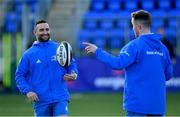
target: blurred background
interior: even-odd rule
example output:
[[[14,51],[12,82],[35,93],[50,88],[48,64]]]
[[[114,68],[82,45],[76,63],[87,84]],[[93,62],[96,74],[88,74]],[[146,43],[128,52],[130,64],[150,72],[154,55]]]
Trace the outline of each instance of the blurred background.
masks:
[[[45,19],[50,24],[51,32],[51,38],[58,42],[65,40],[71,44],[73,48],[73,53],[78,63],[79,75],[78,79],[73,82],[68,82],[69,89],[71,93],[70,112],[70,116],[125,116],[122,107],[122,98],[124,79],[124,70],[114,70],[95,59],[94,55],[87,56],[84,52],[82,42],[85,41],[95,43],[95,44],[113,54],[118,54],[122,47],[131,40],[135,38],[132,29],[130,18],[130,13],[134,11],[142,9],[147,10],[151,13],[153,21],[152,24],[152,32],[162,34],[162,42],[166,45],[169,50],[174,67],[174,78],[167,82],[167,109],[166,116],[180,116],[180,37],[180,0],[0,0],[0,116],[33,116],[33,111],[32,104],[26,100],[25,96],[20,95],[15,85],[14,74],[19,60],[23,52],[30,47],[32,43],[36,40],[33,34],[33,28],[36,21],[40,19]]]

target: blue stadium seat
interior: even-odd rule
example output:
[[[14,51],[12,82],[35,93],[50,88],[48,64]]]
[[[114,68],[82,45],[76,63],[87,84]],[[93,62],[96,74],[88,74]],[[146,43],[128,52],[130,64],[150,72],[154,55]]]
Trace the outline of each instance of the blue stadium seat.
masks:
[[[79,41],[81,42],[85,40],[89,40],[91,37],[92,39],[91,30],[81,30],[79,33]]]
[[[180,20],[177,18],[169,18],[168,21],[168,27],[171,28],[176,28],[180,26]]]
[[[108,44],[110,48],[114,48],[114,49],[122,47],[124,40],[124,30],[120,28],[118,29],[113,29],[109,31],[109,43]]]
[[[111,0],[113,1],[108,1],[108,9],[113,12],[115,12],[120,10],[120,2],[121,4],[120,0]]]
[[[164,19],[160,18],[154,18],[152,22],[152,28],[158,29],[156,28],[160,27],[164,27]]]
[[[22,13],[23,8],[22,4],[19,4],[15,6],[15,10],[17,14],[21,15]]]
[[[26,3],[30,5],[35,4],[39,1],[37,0],[23,0],[26,1]],[[21,1],[22,1],[22,0],[21,0]]]
[[[141,3],[142,9],[147,10],[153,10],[154,8],[154,2],[151,0],[143,0],[141,1],[142,5]]]
[[[179,9],[180,11],[180,0],[174,0],[176,9]]]
[[[117,20],[117,28],[126,28],[130,25],[130,21],[128,20],[123,19],[125,20],[121,19],[118,19],[120,20]]]
[[[13,0],[13,5],[15,6],[21,4],[22,4],[22,0]]]
[[[167,17],[167,12],[166,12],[163,10],[153,10],[155,11],[151,11],[152,17],[155,18],[163,18]]]
[[[113,37],[109,39],[108,38],[108,43],[109,41],[108,46],[113,49],[117,49],[121,48],[124,44],[124,38],[122,37],[123,38],[117,37]]]
[[[169,10],[168,15],[170,18],[180,18],[180,9],[175,9],[177,10]]]
[[[109,34],[107,30],[101,29],[96,29],[98,30],[93,30],[95,31],[91,32],[91,36],[92,34],[94,38],[95,37],[98,38],[96,37],[100,38],[103,37],[101,38],[105,38],[109,36]]]
[[[116,13],[116,17],[120,18],[118,19],[124,19],[122,18],[126,19],[126,20],[131,18],[131,14],[130,16],[131,12],[128,10],[122,10],[124,11],[120,11]]]
[[[91,20],[89,19],[93,20],[96,20],[101,19],[101,15],[100,17],[99,13],[95,12],[87,12],[84,14],[84,19],[87,20],[85,19]]]
[[[166,10],[170,9],[171,8],[171,4],[170,0],[158,0],[158,3],[159,9]]]
[[[113,21],[109,19],[110,20],[101,20],[100,23],[100,28],[105,29],[112,29],[113,27]]]
[[[124,29],[113,29],[107,32],[109,32],[109,37],[113,38],[111,37],[117,37],[122,38],[124,35]]]
[[[84,24],[84,28],[89,29],[96,29],[97,27],[97,20],[86,19],[86,21],[85,19],[83,26]]]
[[[92,10],[98,12],[104,10],[105,2],[104,0],[93,0],[91,3]]]
[[[116,15],[117,14],[110,11],[105,11],[101,13],[99,13],[99,15],[101,18],[101,20],[113,20],[118,18],[118,16]]]
[[[30,4],[30,8],[32,13],[36,13],[38,6],[38,4],[36,3],[32,3],[34,4]]]
[[[96,37],[92,39],[92,43],[96,44],[97,46],[101,48],[105,48],[106,44],[106,38],[100,37]]]
[[[165,34],[167,38],[171,39],[175,39],[177,34],[177,32],[176,28],[166,28],[165,30]]]
[[[5,17],[5,28],[6,32],[9,32],[14,33],[18,31],[17,18],[17,17],[16,13],[12,12],[8,12]]]
[[[78,42],[80,49],[83,49],[84,47],[85,46],[81,43],[84,42],[90,42],[91,38],[92,38],[91,31],[89,30],[82,30],[79,32]]]
[[[127,0],[123,2],[125,2],[124,6],[125,4],[125,10],[134,11],[138,9],[137,1],[135,0]]]

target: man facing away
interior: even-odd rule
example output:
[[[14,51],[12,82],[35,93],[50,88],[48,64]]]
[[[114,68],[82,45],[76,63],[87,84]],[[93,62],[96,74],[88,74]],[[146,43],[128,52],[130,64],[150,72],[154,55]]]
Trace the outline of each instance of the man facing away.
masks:
[[[31,47],[24,53],[19,63],[18,67],[16,71],[16,77],[15,79],[18,87],[21,93],[26,95],[28,99],[34,103],[34,110],[35,116],[64,116],[64,117],[68,115],[68,111],[69,93],[67,88],[66,81],[76,79],[78,71],[77,70],[77,65],[75,60],[73,59],[71,63],[68,67],[64,67],[59,64],[56,59],[56,49],[58,48],[59,44],[55,42],[50,39],[50,28],[48,23],[44,20],[36,21],[36,25],[34,29],[34,33],[36,37],[37,41],[35,41]]]
[[[126,45],[125,45],[117,56],[114,56],[110,54],[93,44],[85,42],[83,43],[86,45],[85,49],[87,53],[95,53],[96,58],[101,61],[115,69],[125,69],[125,74],[124,94],[123,107],[126,112],[126,116],[162,116],[165,114],[166,100],[166,81],[170,79],[172,75],[173,70],[169,54],[167,48],[161,43],[160,39],[161,39],[160,35],[151,33],[150,29],[151,21],[151,16],[149,12],[142,10],[131,13],[131,22],[133,26],[133,30],[137,39],[131,41]]]

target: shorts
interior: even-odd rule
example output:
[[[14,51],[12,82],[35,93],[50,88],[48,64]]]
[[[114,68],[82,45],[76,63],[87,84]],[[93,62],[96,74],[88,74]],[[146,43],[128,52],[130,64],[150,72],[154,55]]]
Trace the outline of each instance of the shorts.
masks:
[[[34,113],[36,117],[39,116],[57,116],[68,115],[68,101],[66,100],[64,101],[56,102],[52,103],[39,106],[34,109]]]

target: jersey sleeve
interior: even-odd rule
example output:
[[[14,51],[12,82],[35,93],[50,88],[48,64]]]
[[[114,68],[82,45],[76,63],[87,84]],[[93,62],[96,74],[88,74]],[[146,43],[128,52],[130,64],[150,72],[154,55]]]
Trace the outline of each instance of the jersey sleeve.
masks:
[[[31,91],[30,85],[27,83],[28,67],[28,57],[24,55],[23,56],[20,60],[15,74],[15,80],[18,88],[22,94],[25,94],[29,92],[30,91]]]
[[[137,47],[132,43],[127,44],[125,47],[122,48],[122,49],[119,54],[120,55],[115,56],[105,51],[100,48],[99,47],[96,51],[96,55],[97,59],[110,66],[115,69],[121,69],[125,68],[131,64],[136,60],[137,51]]]

